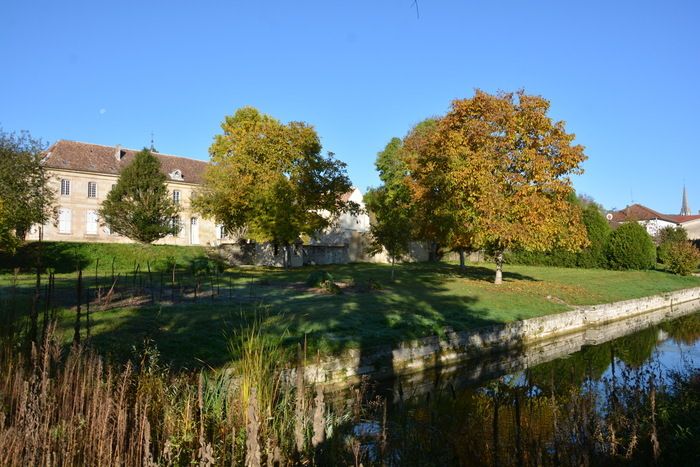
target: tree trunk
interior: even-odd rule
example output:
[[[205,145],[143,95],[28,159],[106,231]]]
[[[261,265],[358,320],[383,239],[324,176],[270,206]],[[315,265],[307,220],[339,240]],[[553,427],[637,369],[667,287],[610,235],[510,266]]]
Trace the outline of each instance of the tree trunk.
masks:
[[[465,253],[463,249],[460,249],[459,252],[460,269],[463,270],[465,269]]]
[[[503,251],[497,251],[495,254],[496,272],[494,284],[502,284],[502,277],[503,255]]]
[[[291,268],[291,260],[292,254],[291,245],[287,244],[286,243],[283,247],[283,269],[287,269]]]
[[[392,256],[391,259],[391,280],[393,283],[394,279],[394,273],[395,257]]]

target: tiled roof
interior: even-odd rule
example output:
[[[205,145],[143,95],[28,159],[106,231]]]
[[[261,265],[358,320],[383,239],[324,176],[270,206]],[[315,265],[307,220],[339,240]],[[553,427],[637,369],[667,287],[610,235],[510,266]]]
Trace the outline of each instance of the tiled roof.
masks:
[[[118,175],[123,167],[131,162],[138,151],[124,148],[120,149],[121,159],[116,158],[118,147],[63,140],[59,140],[48,149],[44,161],[45,166],[50,168],[92,172],[107,174]],[[162,172],[171,180],[169,174],[178,169],[182,175],[182,181],[186,183],[202,184],[204,172],[208,164],[204,161],[154,152],[153,154],[160,160]]]
[[[645,221],[657,219],[673,223],[678,224],[695,220],[700,219],[700,215],[691,215],[687,216],[662,214],[645,206],[638,204],[633,204],[619,211],[613,212],[610,221],[615,224],[633,220],[636,221]]]

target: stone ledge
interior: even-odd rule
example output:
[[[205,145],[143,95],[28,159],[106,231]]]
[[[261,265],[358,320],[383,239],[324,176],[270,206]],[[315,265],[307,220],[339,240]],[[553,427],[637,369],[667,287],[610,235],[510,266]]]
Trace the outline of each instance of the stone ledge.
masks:
[[[321,359],[318,363],[306,365],[304,369],[306,382],[336,386],[354,384],[366,375],[378,378],[411,374],[444,365],[450,365],[476,357],[524,347],[537,347],[542,354],[542,348],[558,348],[557,344],[546,342],[562,336],[578,333],[622,320],[634,321],[626,328],[637,330],[667,318],[681,316],[700,309],[700,287],[606,304],[577,307],[570,311],[462,332],[448,331],[444,337],[430,336],[420,339],[404,342],[393,348],[387,344],[361,350],[355,349],[349,350],[339,357]],[[287,378],[293,378],[295,369],[288,372]],[[643,317],[657,311],[647,321]],[[536,360],[543,361],[541,356]]]

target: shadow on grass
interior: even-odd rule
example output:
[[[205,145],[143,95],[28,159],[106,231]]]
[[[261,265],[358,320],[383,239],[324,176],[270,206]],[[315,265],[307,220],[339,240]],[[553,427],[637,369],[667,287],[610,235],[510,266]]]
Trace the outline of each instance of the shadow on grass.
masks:
[[[389,282],[389,268],[368,268],[363,264],[327,268],[339,283],[354,281],[355,286],[336,296],[305,288],[302,283],[314,268],[288,271],[273,270],[253,271],[240,270],[228,275],[229,285],[225,284],[220,296],[213,299],[207,297],[176,303],[151,304],[97,312],[91,315],[91,341],[102,353],[110,353],[115,360],[124,360],[138,354],[145,340],[156,346],[164,362],[171,362],[174,367],[222,367],[230,361],[226,338],[252,321],[255,315],[263,315],[264,331],[272,336],[284,336],[284,345],[293,348],[306,339],[309,359],[314,360],[316,354],[338,354],[349,349],[360,350],[360,367],[374,360],[376,347],[444,333],[448,327],[455,330],[478,328],[496,323],[479,304],[475,296],[450,294],[446,284],[457,269],[449,265],[409,265],[397,271],[396,281]],[[394,370],[390,355],[375,365],[383,373],[391,374]],[[73,312],[67,311],[63,313],[62,328],[69,334],[72,327]],[[371,279],[383,285],[379,291],[361,287]],[[485,276],[487,268],[478,268],[476,276]]]
[[[416,263],[403,265],[396,270],[396,281],[389,281],[390,267],[381,265],[353,264],[283,270],[271,268],[238,269],[216,277],[216,283],[211,282],[214,264],[195,258],[184,267],[177,269],[174,286],[170,272],[153,270],[151,274],[118,273],[116,289],[126,300],[119,308],[95,312],[93,307],[90,320],[91,342],[102,352],[119,361],[139,356],[145,342],[156,347],[165,363],[172,363],[174,367],[222,367],[231,360],[226,339],[252,322],[255,315],[263,315],[264,332],[274,336],[283,336],[284,345],[293,348],[306,339],[310,360],[318,354],[338,354],[349,349],[360,350],[360,365],[364,366],[374,359],[376,346],[403,342],[428,336],[444,334],[447,328],[458,331],[486,326],[499,322],[489,317],[489,310],[472,294],[453,294],[448,285],[454,288],[454,277],[491,282],[494,270],[481,266],[470,266],[461,271],[457,265]],[[75,305],[75,278],[58,277],[53,305],[65,307],[60,325],[68,342],[72,336],[74,313],[68,308]],[[309,274],[320,269],[328,271],[339,284],[353,284],[337,296],[309,289],[304,284]],[[84,288],[89,288],[93,296],[100,287],[104,296],[113,283],[111,274],[86,270],[84,274]],[[525,275],[507,272],[503,275],[506,281],[537,280]],[[392,373],[393,365],[390,355],[378,364],[382,373]],[[31,297],[32,283],[28,281],[22,295],[28,304]],[[141,300],[128,305],[132,290]],[[370,282],[381,284],[380,291],[369,287]],[[199,296],[194,300],[194,291],[199,285]]]

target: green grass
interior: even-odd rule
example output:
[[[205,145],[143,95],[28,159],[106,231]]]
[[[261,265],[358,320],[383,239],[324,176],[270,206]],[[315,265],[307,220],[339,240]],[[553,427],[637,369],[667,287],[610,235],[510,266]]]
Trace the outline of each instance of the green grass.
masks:
[[[356,264],[301,268],[289,271],[265,268],[238,268],[229,270],[217,279],[221,294],[213,300],[207,296],[194,300],[191,294],[195,279],[184,259],[176,281],[186,284],[186,297],[169,303],[169,274],[153,273],[157,302],[160,276],[165,280],[163,301],[156,304],[122,306],[92,314],[91,341],[102,351],[122,360],[140,352],[145,341],[154,342],[165,360],[177,366],[222,366],[230,359],[225,338],[262,315],[264,332],[285,337],[285,345],[295,346],[306,337],[310,352],[337,353],[349,348],[365,349],[387,342],[394,343],[444,332],[447,327],[458,331],[565,311],[575,306],[610,302],[651,295],[700,285],[700,278],[675,276],[661,271],[613,271],[506,265],[503,286],[492,284],[494,272],[491,264],[475,264],[462,271],[454,264],[397,264],[396,281],[391,283],[389,265]],[[65,307],[61,312],[60,329],[68,342],[71,338],[74,312],[66,306],[74,304],[75,272],[57,275],[58,288],[55,301]],[[18,286],[12,289],[12,274],[0,275],[0,302],[28,303],[34,279],[28,273],[18,276]],[[336,296],[306,285],[309,274],[320,269],[329,272],[344,292]],[[133,270],[132,257],[119,263],[124,265],[122,284],[127,285],[135,281],[128,273]],[[200,253],[192,250],[177,253],[178,257],[196,259]],[[109,272],[96,279],[101,284],[110,284]],[[85,285],[95,284],[95,278],[86,272]],[[207,279],[202,282],[203,293],[208,293],[211,286]],[[370,281],[380,283],[381,289],[375,290],[367,286]],[[148,283],[147,275],[142,274],[137,280]]]
[[[75,272],[79,266],[88,271],[94,272],[96,265],[101,273],[111,273],[112,266],[116,272],[131,272],[139,263],[142,270],[146,270],[149,263],[153,270],[161,270],[168,269],[168,265],[175,261],[179,267],[184,268],[199,260],[206,259],[206,251],[204,247],[198,246],[190,246],[122,244],[67,242],[32,242],[24,245],[13,255],[0,253],[0,273],[10,273],[15,267],[25,272],[33,270],[36,265],[37,252],[42,251],[42,266],[52,268],[59,273]]]

